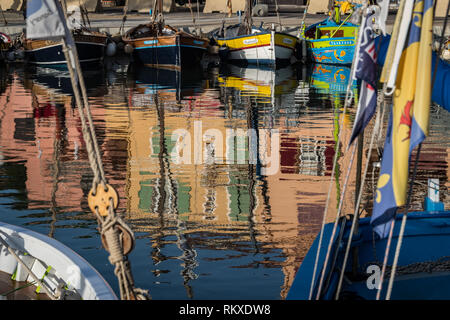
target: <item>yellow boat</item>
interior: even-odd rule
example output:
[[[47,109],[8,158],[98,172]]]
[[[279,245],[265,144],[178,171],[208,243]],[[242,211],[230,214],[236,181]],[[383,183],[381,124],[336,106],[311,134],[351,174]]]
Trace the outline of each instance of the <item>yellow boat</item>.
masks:
[[[288,34],[276,31],[274,27],[267,29],[253,26],[252,22],[251,13],[252,1],[248,0],[247,2],[244,22],[233,26],[223,27],[212,36],[220,48],[219,53],[221,60],[242,64],[253,64],[274,65],[290,64],[290,60],[294,53],[298,38]]]

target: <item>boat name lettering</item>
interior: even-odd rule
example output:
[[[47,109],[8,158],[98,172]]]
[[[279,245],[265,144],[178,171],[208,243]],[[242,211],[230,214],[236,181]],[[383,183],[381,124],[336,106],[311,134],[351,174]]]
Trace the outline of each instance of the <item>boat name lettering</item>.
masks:
[[[293,42],[293,40],[289,38],[284,38],[283,41],[283,43],[288,44],[292,44]]]
[[[253,38],[251,39],[247,39],[243,40],[243,43],[246,44],[253,44],[258,43],[258,39],[257,38]]]
[[[196,44],[202,45],[205,43],[202,41],[194,40],[193,43]]]
[[[143,44],[157,44],[158,42],[158,40],[148,40],[143,42],[145,43]]]
[[[348,40],[346,41],[330,41],[330,45],[353,45],[354,43],[354,41],[352,40]]]

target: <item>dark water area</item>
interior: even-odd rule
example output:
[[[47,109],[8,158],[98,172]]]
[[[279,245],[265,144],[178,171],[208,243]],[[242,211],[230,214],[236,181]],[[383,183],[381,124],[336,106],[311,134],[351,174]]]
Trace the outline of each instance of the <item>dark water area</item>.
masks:
[[[324,65],[292,66],[277,70],[231,66],[187,69],[180,73],[127,64],[125,60],[115,59],[84,71],[95,129],[107,180],[117,190],[120,200],[118,210],[136,235],[135,247],[129,256],[136,286],[148,290],[154,299],[284,299],[300,264],[320,229],[330,181],[333,183],[327,221],[333,223],[340,198],[344,196],[344,212],[351,215],[355,202],[355,165],[352,170],[347,193],[342,194],[344,176],[350,163],[347,147],[356,108],[342,112],[350,68]],[[95,267],[119,295],[114,271],[102,246],[95,216],[89,210],[87,199],[93,176],[89,163],[79,115],[71,95],[70,82],[67,71],[47,68],[12,65],[0,70],[0,221],[22,226],[55,238],[71,248]],[[412,210],[422,210],[428,178],[440,178],[440,200],[449,208],[449,142],[450,116],[445,110],[432,106],[431,130],[420,155],[418,177],[414,186]],[[378,171],[372,166],[365,187],[366,214],[370,214],[371,200]],[[331,177],[333,157],[338,152],[338,172]],[[342,132],[342,146],[335,143]],[[364,143],[367,147],[371,126]]]

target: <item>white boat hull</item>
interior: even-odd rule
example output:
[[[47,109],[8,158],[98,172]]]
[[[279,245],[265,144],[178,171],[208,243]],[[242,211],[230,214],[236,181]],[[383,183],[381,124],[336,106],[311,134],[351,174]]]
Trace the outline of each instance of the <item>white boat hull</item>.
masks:
[[[256,31],[251,34],[228,38],[218,38],[217,42],[222,49],[222,53],[219,53],[223,59],[238,63],[243,62],[250,64],[275,65],[279,62],[289,63],[294,54],[296,44],[298,39],[296,37],[286,34],[273,31]]]
[[[229,60],[244,60],[250,63],[275,64],[277,60],[289,60],[293,54],[293,50],[291,49],[279,46],[268,45],[266,46],[246,49],[231,51],[229,55]]]
[[[56,289],[60,283],[65,283],[70,291],[75,292],[84,300],[117,300],[117,297],[109,285],[97,271],[85,260],[69,248],[56,240],[30,230],[20,227],[0,222],[0,236],[14,251],[27,266],[51,291],[56,292]],[[23,267],[0,241],[0,271],[13,275],[15,280],[31,282],[34,280],[24,267]]]

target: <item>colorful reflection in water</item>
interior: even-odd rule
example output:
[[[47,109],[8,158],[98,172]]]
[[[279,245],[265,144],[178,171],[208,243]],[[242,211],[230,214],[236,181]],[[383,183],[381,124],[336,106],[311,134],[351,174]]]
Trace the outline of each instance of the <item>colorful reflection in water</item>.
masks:
[[[343,114],[343,101],[350,69],[319,64],[310,68],[293,66],[277,70],[229,66],[210,70],[196,69],[177,72],[130,66],[114,61],[105,68],[95,68],[85,73],[97,136],[108,180],[120,194],[119,210],[136,234],[136,247],[129,257],[136,285],[150,290],[153,299],[284,299],[298,267],[319,230],[330,180],[334,182],[328,220],[332,222],[340,199],[343,175],[349,163],[346,149],[355,110]],[[113,270],[101,245],[95,217],[88,210],[87,195],[92,177],[82,136],[80,119],[72,101],[68,75],[64,71],[45,68],[29,69],[18,66],[0,72],[0,220],[24,226],[58,239],[88,260],[117,291],[117,285]],[[450,121],[448,115],[433,108],[432,133],[423,149],[419,187],[413,201],[417,210],[421,208],[427,177],[439,177],[444,191],[448,189],[449,144],[446,135]],[[344,204],[344,212],[352,213],[355,183],[352,179]],[[339,152],[338,173],[331,177],[333,157]],[[343,145],[336,147],[339,130],[343,130]],[[366,187],[368,200],[373,187],[370,181]],[[446,206],[450,203],[446,192],[442,192]]]

